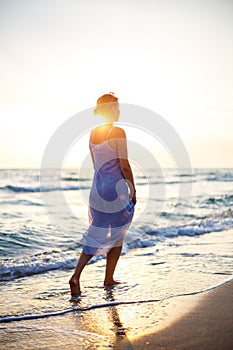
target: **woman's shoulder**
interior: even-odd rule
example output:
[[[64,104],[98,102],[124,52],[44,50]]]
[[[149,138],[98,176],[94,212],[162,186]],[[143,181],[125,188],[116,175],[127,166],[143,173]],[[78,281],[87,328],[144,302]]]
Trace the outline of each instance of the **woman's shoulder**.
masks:
[[[108,130],[107,131],[98,126],[98,127],[92,130],[90,134],[90,141],[94,143],[101,143],[107,139],[109,140],[116,139],[126,139],[126,135],[124,129],[123,129],[120,127],[113,126]]]
[[[119,127],[114,126],[111,133],[111,137],[114,138],[126,138],[126,134],[124,130],[125,129],[123,129]]]

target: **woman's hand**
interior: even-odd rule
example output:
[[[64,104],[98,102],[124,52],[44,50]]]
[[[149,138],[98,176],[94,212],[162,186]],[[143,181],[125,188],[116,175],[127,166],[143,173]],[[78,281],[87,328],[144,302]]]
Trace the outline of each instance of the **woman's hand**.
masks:
[[[130,191],[130,196],[129,194],[130,200],[132,200],[135,206],[137,201],[136,196],[136,190],[132,190],[134,191]]]

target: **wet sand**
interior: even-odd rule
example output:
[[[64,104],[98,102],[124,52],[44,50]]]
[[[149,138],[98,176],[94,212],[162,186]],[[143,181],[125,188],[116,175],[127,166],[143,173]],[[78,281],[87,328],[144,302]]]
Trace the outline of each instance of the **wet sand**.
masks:
[[[45,274],[39,274],[26,279],[19,279],[14,281],[10,290],[11,283],[7,283],[1,291],[0,296],[5,304],[4,311],[4,316],[45,314],[51,312],[54,317],[37,318],[0,324],[0,349],[8,350],[17,348],[25,350],[58,349],[76,350],[103,349],[130,350],[128,349],[189,350],[233,350],[233,324],[232,320],[233,310],[233,281],[206,292],[197,292],[223,281],[225,277],[230,279],[230,266],[232,247],[232,231],[227,231],[224,235],[213,234],[209,237],[198,237],[199,251],[203,249],[207,254],[207,248],[211,252],[220,250],[229,257],[229,264],[225,265],[224,269],[219,269],[218,264],[214,265],[215,270],[221,273],[211,275],[195,273],[198,269],[192,271],[193,255],[197,251],[196,240],[189,239],[193,243],[187,246],[187,238],[185,245],[172,247],[168,254],[166,249],[166,259],[160,251],[154,252],[155,247],[144,248],[143,253],[136,249],[121,257],[116,275],[116,279],[122,279],[122,284],[110,289],[103,288],[102,282],[105,266],[105,260],[100,260],[87,266],[81,284],[83,292],[81,299],[75,304],[69,302],[70,294],[68,283],[71,271],[56,271]],[[181,252],[190,253],[190,258],[185,260],[185,265],[180,265],[176,258]],[[84,310],[80,310],[91,305],[101,306],[101,304],[105,306]],[[69,310],[64,315],[56,315],[56,311]],[[198,266],[205,262],[198,257]],[[221,238],[221,246],[218,245]]]
[[[172,321],[170,325],[162,329],[150,334],[142,334],[131,339],[123,339],[116,344],[116,349],[125,349],[172,350],[229,350],[233,349],[233,281],[223,285],[211,291],[203,293],[201,299],[194,308],[179,319]],[[197,296],[180,297],[179,302],[192,304]]]
[[[78,349],[111,349],[120,350],[143,349],[154,350],[229,350],[233,349],[233,324],[232,320],[233,310],[233,280],[210,291],[194,295],[175,297],[159,302],[125,305],[111,306],[84,312],[72,312],[63,316],[1,324],[0,330],[0,349],[14,349],[16,343],[18,349],[48,349],[53,350],[62,348],[71,350]],[[111,290],[108,296],[108,302],[113,301]]]

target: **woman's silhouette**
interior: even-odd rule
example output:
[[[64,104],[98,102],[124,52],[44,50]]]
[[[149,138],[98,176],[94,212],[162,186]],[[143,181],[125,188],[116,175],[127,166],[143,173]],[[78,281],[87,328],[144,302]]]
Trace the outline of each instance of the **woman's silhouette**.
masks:
[[[104,284],[106,286],[117,284],[113,277],[114,271],[121,252],[124,235],[128,228],[132,220],[134,212],[134,206],[136,203],[136,193],[132,171],[128,160],[126,136],[124,130],[119,127],[113,126],[113,122],[117,122],[120,114],[118,100],[113,93],[102,95],[98,100],[94,113],[104,118],[105,123],[92,130],[90,137],[90,150],[94,167],[94,177],[89,199],[89,213],[90,225],[83,238],[83,249],[74,273],[69,282],[72,296],[77,296],[81,294],[80,287],[80,278],[81,272],[93,255],[99,255],[106,254],[106,270]]]

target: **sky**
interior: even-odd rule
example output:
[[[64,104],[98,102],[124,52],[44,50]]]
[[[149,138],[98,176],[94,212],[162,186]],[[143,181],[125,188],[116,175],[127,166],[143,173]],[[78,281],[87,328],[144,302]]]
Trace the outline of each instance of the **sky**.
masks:
[[[44,150],[50,138],[59,126],[75,114],[94,106],[98,97],[105,93],[112,91],[119,97],[119,102],[141,106],[151,110],[163,117],[176,131],[184,143],[193,167],[233,167],[233,20],[233,1],[227,0],[79,0],[0,0],[0,168],[29,168],[40,167]],[[69,165],[73,167],[77,165],[74,158]]]

